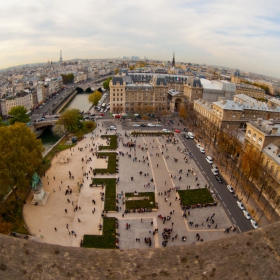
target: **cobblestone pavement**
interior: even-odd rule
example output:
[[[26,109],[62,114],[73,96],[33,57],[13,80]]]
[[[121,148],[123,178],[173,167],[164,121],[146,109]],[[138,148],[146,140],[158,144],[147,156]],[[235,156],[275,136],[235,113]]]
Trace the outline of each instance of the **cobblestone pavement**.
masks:
[[[119,143],[119,151],[123,152],[124,156],[119,156],[119,183],[117,186],[117,193],[136,192],[155,192],[156,201],[158,204],[158,210],[146,213],[128,213],[123,215],[124,206],[119,199],[119,206],[123,209],[118,213],[109,213],[108,216],[119,218],[119,249],[138,248],[144,248],[148,246],[144,241],[144,237],[151,237],[152,241],[152,247],[162,247],[163,238],[161,233],[166,229],[172,229],[171,237],[168,240],[167,246],[171,246],[201,242],[196,240],[196,234],[199,234],[201,240],[206,241],[222,238],[229,235],[224,232],[225,228],[232,226],[231,222],[219,203],[215,206],[189,210],[190,214],[187,218],[183,218],[183,213],[178,200],[174,199],[179,197],[178,193],[172,188],[179,186],[181,190],[186,190],[188,185],[192,189],[206,186],[206,181],[198,168],[191,158],[186,164],[184,158],[186,155],[178,149],[183,147],[181,141],[177,135],[174,136],[178,140],[177,144],[166,143],[166,137],[154,137],[150,136],[140,137],[125,137],[121,126],[117,124],[117,132],[121,134],[123,138]],[[121,144],[136,140],[136,148],[125,147]],[[170,220],[163,223],[163,220],[158,217],[160,214],[164,217],[170,216]],[[211,217],[215,212],[214,223],[210,222],[206,223],[206,219]],[[169,197],[163,193],[170,189],[172,189]],[[132,224],[130,228],[126,229],[126,223]],[[183,243],[182,236],[186,236],[187,240]],[[153,235],[154,229],[158,229],[158,233]],[[193,221],[193,227],[188,223]],[[188,173],[188,169],[195,171]],[[237,234],[230,231],[230,235]],[[136,241],[136,238],[140,238],[140,242]],[[174,157],[179,160],[176,163]],[[153,225],[149,224],[153,219]],[[196,223],[199,227],[194,227]],[[208,224],[210,228],[205,227]],[[183,173],[179,173],[181,169]]]

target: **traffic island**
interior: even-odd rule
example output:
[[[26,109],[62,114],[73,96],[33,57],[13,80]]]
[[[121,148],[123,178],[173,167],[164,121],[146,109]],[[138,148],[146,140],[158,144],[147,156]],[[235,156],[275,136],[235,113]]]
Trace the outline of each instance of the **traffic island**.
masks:
[[[157,208],[157,206],[155,202],[155,196],[154,192],[145,192],[139,193],[135,192],[133,193],[125,193],[125,200],[126,210],[132,210],[147,209],[152,210],[153,208]]]
[[[116,241],[116,230],[118,226],[117,225],[117,219],[112,217],[104,217],[103,220],[103,234],[101,235],[84,235],[83,243],[83,247],[88,248],[112,249],[116,248],[117,239]]]
[[[207,188],[202,188],[204,189],[183,190],[179,190],[178,193],[180,197],[182,206],[196,206],[194,207],[215,206],[216,204],[211,194]]]

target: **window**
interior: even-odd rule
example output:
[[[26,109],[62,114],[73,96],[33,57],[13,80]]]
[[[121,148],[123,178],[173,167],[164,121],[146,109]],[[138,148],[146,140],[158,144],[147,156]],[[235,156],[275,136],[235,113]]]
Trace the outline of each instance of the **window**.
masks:
[[[258,145],[260,145],[261,147],[262,143],[262,139],[261,136],[258,140]]]
[[[248,130],[247,135],[250,139],[251,136],[251,130]]]
[[[253,134],[253,136],[252,140],[255,141],[256,141],[256,134]]]

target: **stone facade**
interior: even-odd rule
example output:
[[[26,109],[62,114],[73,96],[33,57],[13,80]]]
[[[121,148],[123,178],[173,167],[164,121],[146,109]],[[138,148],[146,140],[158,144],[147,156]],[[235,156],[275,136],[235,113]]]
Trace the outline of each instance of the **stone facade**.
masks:
[[[236,94],[244,94],[250,97],[258,99],[259,98],[264,98],[265,96],[265,90],[262,89],[257,87],[245,84],[237,84],[236,87]]]

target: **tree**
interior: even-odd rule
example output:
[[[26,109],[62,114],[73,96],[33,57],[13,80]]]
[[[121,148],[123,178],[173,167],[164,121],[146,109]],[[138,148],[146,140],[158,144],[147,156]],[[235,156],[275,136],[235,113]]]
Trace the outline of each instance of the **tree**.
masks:
[[[68,74],[60,74],[63,80],[63,84],[68,84],[73,82],[74,78],[74,74],[72,73]]]
[[[59,119],[57,123],[64,126],[66,133],[71,132],[75,132],[79,130],[80,126],[80,120],[84,119],[83,118],[79,112],[79,110],[77,109],[68,109],[61,114]]]
[[[15,106],[8,113],[11,118],[9,119],[9,123],[12,124],[14,124],[16,122],[26,123],[29,122],[30,118],[27,114],[27,111],[25,107],[23,106]]]
[[[115,70],[115,74],[118,74],[119,72],[119,68],[116,68]]]
[[[38,171],[42,161],[42,153],[44,150],[40,139],[36,139],[36,135],[23,123],[16,123],[13,125],[0,127],[0,198],[0,202],[10,189],[14,194],[16,199],[18,200],[17,190],[21,190],[25,192],[30,189],[30,183],[33,174]]]
[[[103,88],[107,90],[109,90],[109,84],[112,78],[113,77],[109,77],[108,79],[103,82]]]
[[[95,92],[89,95],[88,97],[88,101],[91,103],[92,103],[93,106],[96,106],[101,98],[102,96],[102,95],[99,91],[95,91]]]

